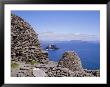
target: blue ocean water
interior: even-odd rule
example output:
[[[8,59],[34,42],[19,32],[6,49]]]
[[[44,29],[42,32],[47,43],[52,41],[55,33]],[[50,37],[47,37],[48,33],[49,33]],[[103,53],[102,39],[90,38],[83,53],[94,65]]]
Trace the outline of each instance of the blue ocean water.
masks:
[[[100,67],[100,44],[99,42],[95,42],[89,41],[91,42],[81,41],[59,41],[57,42],[41,42],[41,46],[45,51],[45,49],[48,45],[49,44],[54,44],[60,49],[56,50],[50,50],[48,51],[49,59],[50,60],[58,62],[62,56],[62,54],[66,51],[73,51],[73,50],[79,55],[83,68],[88,69],[99,69]]]

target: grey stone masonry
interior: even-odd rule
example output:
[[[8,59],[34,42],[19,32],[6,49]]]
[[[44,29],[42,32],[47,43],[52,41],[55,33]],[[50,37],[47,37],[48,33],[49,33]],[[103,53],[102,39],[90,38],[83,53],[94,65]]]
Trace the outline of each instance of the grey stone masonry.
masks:
[[[38,35],[30,25],[20,17],[15,15],[16,14],[11,14],[11,60],[14,61],[28,61],[30,59],[35,60],[39,62],[44,63],[48,62],[48,53],[44,53],[41,49],[40,47],[40,43],[38,39]]]

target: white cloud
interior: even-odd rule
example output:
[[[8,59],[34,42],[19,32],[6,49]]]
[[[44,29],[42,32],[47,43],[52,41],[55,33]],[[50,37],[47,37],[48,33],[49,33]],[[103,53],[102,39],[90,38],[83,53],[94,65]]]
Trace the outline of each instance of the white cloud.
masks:
[[[99,40],[99,37],[95,35],[82,34],[78,33],[67,33],[65,34],[61,33],[47,32],[41,32],[43,33],[39,33],[39,39],[42,40],[56,41],[54,40],[59,41],[64,41],[77,40],[90,41]]]

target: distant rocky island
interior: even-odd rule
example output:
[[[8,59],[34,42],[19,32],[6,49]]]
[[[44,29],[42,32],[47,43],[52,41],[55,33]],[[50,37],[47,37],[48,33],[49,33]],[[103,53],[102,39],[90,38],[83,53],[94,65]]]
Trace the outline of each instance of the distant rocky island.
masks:
[[[59,48],[55,46],[57,45],[54,44],[50,44],[44,49],[47,50],[58,50]]]
[[[50,61],[48,57],[48,52],[47,52],[42,49],[41,48],[40,43],[38,37],[38,35],[31,26],[30,24],[29,24],[24,20],[20,17],[14,14],[11,14],[11,76],[14,77],[99,77],[100,75],[100,70],[91,70],[83,69],[80,58],[79,57],[77,53],[73,51],[68,51],[64,52],[64,53],[59,61],[59,62]],[[48,48],[46,49],[59,49],[54,45],[50,45],[46,47]]]

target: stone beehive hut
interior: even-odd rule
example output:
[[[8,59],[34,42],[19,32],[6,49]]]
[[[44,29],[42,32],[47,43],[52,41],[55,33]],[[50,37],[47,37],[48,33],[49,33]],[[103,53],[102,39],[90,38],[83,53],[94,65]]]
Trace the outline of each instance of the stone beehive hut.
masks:
[[[58,66],[62,67],[67,68],[73,71],[79,71],[83,70],[80,59],[76,53],[71,51],[67,51],[69,52],[65,52],[62,57],[60,61],[59,62]]]
[[[32,27],[20,17],[16,16],[15,14],[11,14],[11,60],[14,61],[29,61],[27,60],[31,59],[35,60],[41,63],[49,62],[48,61],[48,57],[47,53],[45,53],[41,50],[40,45],[38,38],[38,34],[36,34]]]

